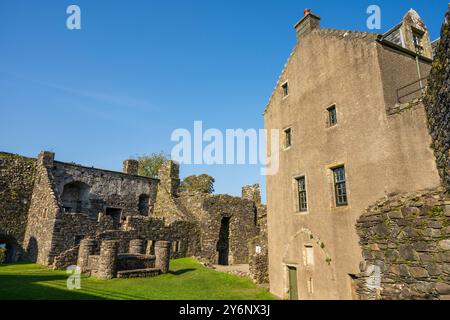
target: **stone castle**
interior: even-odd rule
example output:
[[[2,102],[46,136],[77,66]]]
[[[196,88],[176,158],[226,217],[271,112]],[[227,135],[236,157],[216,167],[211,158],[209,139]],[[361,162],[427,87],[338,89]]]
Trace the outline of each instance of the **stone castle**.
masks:
[[[118,275],[122,277],[151,275],[155,273],[155,265],[164,265],[160,270],[167,270],[168,257],[175,258],[194,256],[209,264],[251,264],[257,281],[267,281],[267,271],[259,268],[265,264],[251,262],[264,256],[264,252],[256,254],[255,250],[265,229],[265,206],[261,204],[259,185],[243,187],[242,197],[209,194],[200,192],[180,192],[179,165],[171,161],[164,163],[160,170],[159,179],[138,176],[138,162],[134,160],[124,161],[123,172],[115,172],[55,161],[53,152],[43,152],[35,159],[0,152],[0,242],[8,245],[8,262],[13,262],[25,257],[40,264],[60,269],[77,264],[86,272],[105,278]]]
[[[280,170],[276,175],[267,177],[267,209],[261,202],[259,185],[243,187],[242,197],[180,191],[179,166],[170,160],[162,166],[158,180],[137,176],[137,161],[124,161],[124,172],[114,172],[55,161],[53,152],[42,152],[36,160],[0,152],[0,243],[7,244],[8,261],[12,262],[24,257],[56,269],[77,264],[82,270],[100,278],[150,276],[169,271],[169,258],[193,256],[209,264],[249,264],[252,277],[259,283],[270,283],[271,293],[286,299],[450,299],[450,28],[450,10],[446,16],[439,41],[430,41],[427,27],[415,10],[408,11],[401,22],[384,34],[320,28],[320,16],[306,10],[305,15],[295,26],[297,43],[280,77],[264,113],[265,128],[281,130]]]
[[[279,129],[282,133],[280,141],[268,141],[281,144],[279,173],[267,177],[267,202],[270,288],[272,293],[286,299],[441,299],[450,297],[449,225],[450,205],[448,196],[450,159],[449,48],[449,13],[443,28],[440,41],[430,42],[427,26],[412,8],[399,24],[384,34],[378,34],[321,28],[319,16],[306,9],[304,17],[295,25],[297,43],[280,77],[264,113],[265,129]]]

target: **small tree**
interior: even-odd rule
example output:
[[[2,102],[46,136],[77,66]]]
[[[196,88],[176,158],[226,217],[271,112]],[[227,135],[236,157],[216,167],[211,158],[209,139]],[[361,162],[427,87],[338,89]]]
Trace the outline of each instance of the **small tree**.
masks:
[[[148,177],[153,178],[157,178],[160,169],[162,164],[170,158],[163,152],[158,153],[154,153],[150,155],[146,155],[140,156],[137,159],[139,163],[139,172],[138,170],[139,175]]]
[[[212,194],[214,191],[214,185],[215,179],[212,177],[208,175],[204,174],[200,175],[194,175],[187,177],[181,182],[180,189],[181,192],[199,192],[203,193]]]

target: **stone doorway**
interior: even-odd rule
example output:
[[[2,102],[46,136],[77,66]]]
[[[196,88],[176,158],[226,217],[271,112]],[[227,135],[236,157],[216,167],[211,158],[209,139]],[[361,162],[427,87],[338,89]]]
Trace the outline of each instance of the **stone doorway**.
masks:
[[[229,265],[229,241],[230,221],[230,217],[223,217],[221,223],[221,225],[219,233],[219,238],[217,246],[218,254],[218,264],[226,266]]]

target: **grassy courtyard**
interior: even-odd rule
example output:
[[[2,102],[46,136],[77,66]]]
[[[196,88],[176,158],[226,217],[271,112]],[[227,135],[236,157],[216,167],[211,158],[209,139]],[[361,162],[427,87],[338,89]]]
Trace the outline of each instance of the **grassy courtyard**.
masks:
[[[265,290],[257,287],[248,279],[214,271],[203,266],[193,259],[187,258],[171,261],[171,268],[170,273],[153,278],[101,280],[82,276],[81,290],[68,290],[66,284],[67,274],[63,271],[54,271],[38,265],[28,264],[0,265],[0,300],[28,299],[39,300],[99,300],[103,299],[122,300],[216,300],[262,300],[273,299],[272,295]]]

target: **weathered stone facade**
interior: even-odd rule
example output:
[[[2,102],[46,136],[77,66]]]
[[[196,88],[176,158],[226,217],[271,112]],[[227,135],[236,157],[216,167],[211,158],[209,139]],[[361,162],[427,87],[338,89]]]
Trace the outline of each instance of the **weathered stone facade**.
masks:
[[[23,254],[21,247],[24,237],[27,220],[28,212],[31,200],[35,175],[35,170],[36,160],[22,157],[6,153],[0,153],[0,243],[4,243],[8,246],[7,262],[16,262]]]
[[[79,263],[82,269],[96,270],[104,278],[116,277],[116,272],[112,269],[112,263],[120,269],[123,263],[136,263],[143,260],[129,257],[139,255],[152,256],[163,247],[171,258],[195,256],[214,264],[238,264],[249,263],[249,241],[258,235],[258,213],[264,206],[260,204],[259,186],[257,196],[244,198],[198,192],[180,192],[179,165],[171,161],[163,163],[158,180],[137,175],[137,163],[134,159],[125,161],[123,166],[124,172],[115,172],[55,161],[53,152],[42,152],[36,160],[10,155],[0,157],[2,173],[0,180],[2,197],[11,194],[1,206],[0,227],[4,235],[10,235],[18,247],[22,249],[32,261],[60,269]],[[102,243],[109,255],[118,257],[114,263],[101,260],[100,247]],[[127,277],[145,274],[133,272],[120,274]]]
[[[428,117],[428,121],[430,134],[433,140],[432,147],[434,149],[437,162],[438,169],[445,187],[448,192],[450,192],[450,93],[450,63],[449,59],[450,53],[450,11],[448,11],[445,20],[441,33],[441,38],[435,52],[433,67],[430,75],[429,86],[424,100]]]
[[[364,260],[360,265],[361,273],[358,278],[358,289],[361,299],[436,299],[450,297],[450,198],[441,190],[420,191],[388,197],[379,201],[369,208],[363,216],[358,220],[357,227]]]
[[[411,192],[388,196],[369,207],[357,223],[357,230],[362,248],[363,260],[360,265],[361,272],[357,278],[358,292],[361,299],[450,299],[450,198],[449,194],[450,178],[450,161],[449,157],[450,141],[450,33],[449,29],[450,15],[449,11],[442,29],[440,42],[436,49],[427,92],[423,100],[428,120],[428,126],[439,172],[442,180],[442,188],[419,192]]]

